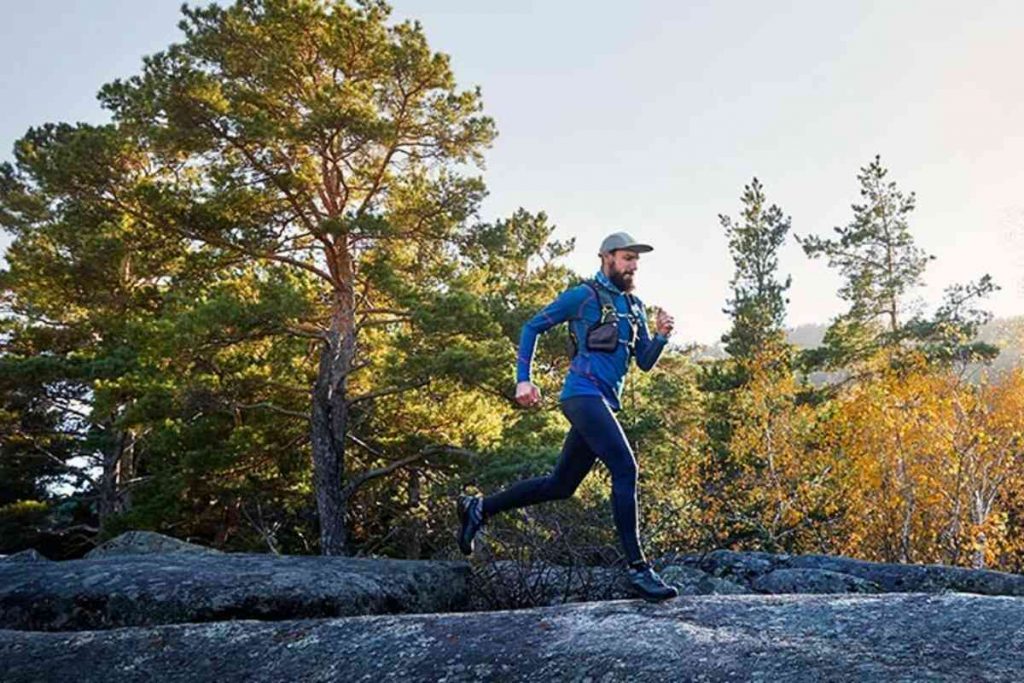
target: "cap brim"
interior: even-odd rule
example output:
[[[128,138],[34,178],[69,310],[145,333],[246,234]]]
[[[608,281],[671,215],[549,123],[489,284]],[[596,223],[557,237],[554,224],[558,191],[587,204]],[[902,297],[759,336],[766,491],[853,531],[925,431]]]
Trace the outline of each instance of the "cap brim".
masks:
[[[653,247],[649,245],[643,244],[633,244],[620,247],[616,248],[618,249],[629,250],[638,253],[644,253],[653,251]]]

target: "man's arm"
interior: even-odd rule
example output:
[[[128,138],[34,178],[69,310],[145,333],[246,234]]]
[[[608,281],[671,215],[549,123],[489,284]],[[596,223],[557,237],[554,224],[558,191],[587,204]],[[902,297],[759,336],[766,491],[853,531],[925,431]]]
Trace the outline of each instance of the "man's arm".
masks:
[[[649,332],[646,308],[638,298],[636,307],[639,309],[638,336],[634,352],[638,368],[644,371],[650,371],[655,365],[667,343],[667,337],[658,330],[652,339]]]
[[[554,326],[580,314],[581,309],[591,290],[585,285],[579,285],[565,291],[528,321],[522,328],[517,359],[517,382],[530,382],[532,361],[535,351],[537,336]]]

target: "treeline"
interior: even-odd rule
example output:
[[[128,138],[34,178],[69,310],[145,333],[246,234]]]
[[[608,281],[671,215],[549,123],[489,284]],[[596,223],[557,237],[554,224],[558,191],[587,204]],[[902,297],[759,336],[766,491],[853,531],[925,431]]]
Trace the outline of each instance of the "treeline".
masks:
[[[458,88],[447,57],[431,51],[419,24],[390,22],[387,5],[245,0],[228,7],[185,8],[182,42],[146,59],[140,75],[103,86],[99,96],[113,118],[107,126],[51,124],[32,129],[14,145],[15,162],[0,167],[0,226],[14,237],[0,278],[3,311],[0,360],[0,553],[33,546],[53,557],[72,557],[125,528],[149,528],[230,550],[435,557],[453,553],[453,494],[467,487],[491,488],[551,468],[566,427],[553,403],[529,412],[514,408],[512,373],[520,325],[578,277],[561,263],[575,244],[556,240],[545,215],[524,210],[488,224],[475,218],[486,186],[472,171],[496,133],[477,90]],[[905,296],[920,283],[929,257],[914,246],[909,224],[915,198],[900,191],[877,158],[858,174],[863,199],[834,237],[797,236],[807,254],[839,269],[849,310],[830,324],[823,346],[800,352],[782,339],[789,280],[778,274],[777,254],[792,226],[756,179],[743,191],[739,217],[720,216],[736,267],[726,308],[734,323],[723,339],[729,359],[695,362],[685,348],[667,352],[655,374],[631,377],[623,421],[641,459],[643,529],[651,552],[737,547],[1020,568],[1024,502],[1021,478],[1024,380],[1020,368],[980,383],[965,381],[965,368],[990,361],[999,350],[974,338],[989,315],[975,306],[995,286],[987,276],[951,288],[933,317],[904,316]],[[595,471],[573,499],[494,519],[491,546],[495,552],[595,562],[615,561],[606,474]],[[555,396],[566,368],[563,337],[543,336],[534,373],[546,396]],[[843,371],[843,381],[815,388],[806,377],[818,371]]]

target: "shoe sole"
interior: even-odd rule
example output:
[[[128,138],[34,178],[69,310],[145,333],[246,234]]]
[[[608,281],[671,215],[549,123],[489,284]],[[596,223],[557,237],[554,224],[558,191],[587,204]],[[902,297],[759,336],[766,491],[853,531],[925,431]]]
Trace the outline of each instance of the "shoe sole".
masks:
[[[680,593],[670,594],[662,597],[654,596],[644,593],[639,589],[631,586],[630,589],[634,596],[642,599],[648,602],[654,603],[672,599],[678,597]]]

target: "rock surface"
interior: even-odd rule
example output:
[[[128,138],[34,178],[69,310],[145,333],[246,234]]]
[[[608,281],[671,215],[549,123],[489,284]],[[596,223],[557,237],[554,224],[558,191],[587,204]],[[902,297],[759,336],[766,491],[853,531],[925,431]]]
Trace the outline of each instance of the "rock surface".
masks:
[[[752,588],[757,592],[777,594],[794,593],[877,593],[882,592],[877,584],[849,574],[817,569],[790,569],[780,568],[761,575],[751,581]]]
[[[100,557],[111,556],[158,553],[162,554],[175,553],[203,553],[222,554],[221,551],[181,540],[154,532],[141,530],[126,532],[98,546],[87,553],[84,558],[91,559]]]
[[[794,555],[716,550],[706,555],[679,555],[662,561],[698,568],[714,576],[730,580],[758,590],[755,584],[766,585],[758,580],[772,572],[795,569],[810,571],[801,572],[811,583],[801,583],[794,580],[798,575],[789,574],[789,585],[793,592],[813,592],[811,585],[824,581],[822,571],[859,578],[874,585],[882,592],[932,592],[953,591],[992,595],[1024,596],[1024,576],[989,570],[980,570],[940,565],[890,564],[826,555]]]
[[[737,594],[744,594],[754,592],[744,585],[724,579],[712,576],[698,569],[681,565],[671,565],[664,568],[660,573],[664,581],[679,588],[681,595]]]
[[[9,683],[64,679],[72,671],[76,683],[119,681],[330,681],[612,681],[1019,681],[1024,679],[1024,599],[947,593],[940,595],[741,595],[684,597],[658,604],[630,601],[583,603],[533,609],[480,613],[379,616],[276,622],[241,621],[73,633],[0,631],[0,667]]]
[[[248,554],[169,553],[116,556],[58,562],[0,562],[0,628],[39,630],[75,630],[236,619],[286,619],[405,612],[434,612],[465,608],[469,567],[465,562],[442,562]]]
[[[0,561],[5,562],[47,562],[52,561],[34,549],[30,548],[10,555],[0,556]]]

